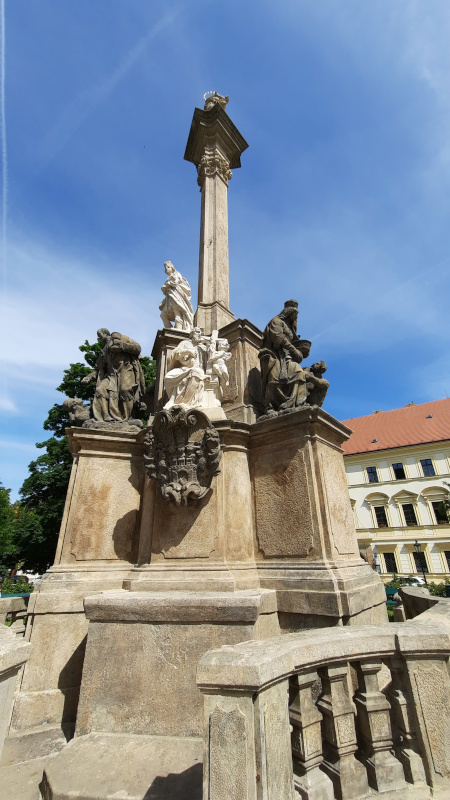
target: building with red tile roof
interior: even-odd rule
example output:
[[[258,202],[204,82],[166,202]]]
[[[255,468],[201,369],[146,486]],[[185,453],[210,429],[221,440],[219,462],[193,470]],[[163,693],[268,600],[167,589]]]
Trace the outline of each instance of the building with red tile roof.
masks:
[[[350,438],[343,446],[344,454],[365,453],[412,445],[450,440],[450,398],[416,405],[412,403],[404,407],[388,411],[375,411],[371,415],[344,420],[344,424],[348,426],[353,432]]]
[[[373,553],[383,576],[389,580],[394,574],[428,576],[428,580],[440,581],[450,576],[450,526],[443,502],[449,496],[450,482],[450,398],[427,403],[407,406],[389,411],[374,411],[372,415],[344,420],[345,424],[353,431],[348,441],[343,445],[345,466],[360,548],[370,558]]]

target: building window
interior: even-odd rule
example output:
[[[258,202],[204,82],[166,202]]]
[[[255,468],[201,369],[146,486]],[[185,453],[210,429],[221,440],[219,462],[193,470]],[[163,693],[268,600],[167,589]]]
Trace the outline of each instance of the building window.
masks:
[[[402,507],[405,520],[405,524],[408,526],[417,526],[417,520],[413,504],[408,503],[406,504],[402,504]]]
[[[447,566],[448,571],[450,572],[450,551],[444,551],[444,556],[446,560]]]
[[[397,566],[396,562],[395,553],[391,552],[383,552],[386,570],[384,570],[388,573],[397,573]]]
[[[392,464],[392,467],[394,474],[396,480],[401,480],[406,478],[405,471],[402,463],[400,462]]]
[[[380,528],[388,527],[388,523],[386,511],[385,506],[375,506],[374,509],[377,522],[377,526]]]
[[[367,467],[367,472],[369,483],[378,483],[379,481],[377,470],[375,466],[369,466],[371,467]]]
[[[436,501],[431,504],[433,509],[437,524],[448,524],[448,519],[444,504],[443,502]]]
[[[433,464],[431,459],[429,458],[425,458],[427,459],[421,459],[420,462],[422,466],[423,475],[426,477],[429,476],[434,476],[435,472]]]
[[[413,553],[415,564],[417,574],[418,573],[423,573],[428,574],[428,567],[426,561],[425,554],[421,552],[419,553],[415,552]]]

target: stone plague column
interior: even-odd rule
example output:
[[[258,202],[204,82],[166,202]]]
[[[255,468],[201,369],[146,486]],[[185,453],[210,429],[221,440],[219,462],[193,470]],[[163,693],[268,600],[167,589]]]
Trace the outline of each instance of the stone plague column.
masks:
[[[233,321],[234,317],[229,308],[229,273],[227,196],[228,182],[232,175],[231,169],[241,167],[240,157],[248,145],[225,111],[228,99],[214,93],[206,101],[204,110],[195,109],[184,157],[188,161],[194,163],[198,172],[198,182],[202,193],[198,295],[198,307],[195,318],[195,324],[203,328],[207,335]]]

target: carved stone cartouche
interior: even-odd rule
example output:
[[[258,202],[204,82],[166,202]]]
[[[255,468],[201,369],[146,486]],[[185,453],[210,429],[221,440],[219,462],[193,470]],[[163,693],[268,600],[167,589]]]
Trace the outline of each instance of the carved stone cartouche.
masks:
[[[180,406],[174,406],[169,410],[160,411],[155,417],[144,438],[144,461],[147,474],[158,482],[163,498],[178,506],[192,504],[202,499],[209,491],[213,477],[220,472],[219,466],[221,454],[219,434],[205,414],[196,409],[185,409]]]
[[[297,333],[298,302],[294,300],[288,300],[284,305],[284,309],[268,323],[264,331],[263,346],[259,352],[262,381],[265,403],[265,414],[259,419],[264,419],[291,412],[304,405],[313,405],[322,406],[330,383],[322,377],[327,368],[324,361],[317,362],[310,367],[303,368],[299,365],[309,354],[311,342],[299,339]]]

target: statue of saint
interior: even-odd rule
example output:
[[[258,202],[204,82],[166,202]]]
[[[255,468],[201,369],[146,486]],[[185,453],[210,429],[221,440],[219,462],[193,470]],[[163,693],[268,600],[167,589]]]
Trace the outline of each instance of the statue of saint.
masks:
[[[95,369],[83,379],[82,383],[88,383],[92,380],[96,380],[96,389],[90,412],[91,419],[87,424],[93,420],[97,422],[122,422],[127,421],[133,424],[142,425],[139,419],[133,419],[133,414],[142,410],[141,405],[141,398],[145,392],[145,380],[139,358],[141,348],[139,344],[128,337],[117,332],[110,333],[107,329],[102,328],[97,332],[98,340],[102,345],[102,349],[96,363]]]
[[[190,408],[214,409],[221,408],[221,400],[224,387],[228,385],[229,379],[227,361],[233,356],[229,351],[229,344],[227,340],[218,338],[216,330],[211,336],[205,336],[201,328],[197,327],[191,331],[189,339],[182,340],[172,352],[168,361],[168,371],[164,377],[164,387],[169,398],[163,408],[168,411],[174,406],[180,406],[185,409]]]
[[[263,339],[263,347],[259,352],[261,367],[263,390],[265,398],[265,412],[270,416],[275,415],[281,411],[292,410],[306,403],[307,399],[307,379],[304,371],[300,365],[304,357],[309,354],[310,342],[299,340],[297,334],[298,303],[294,300],[290,300],[285,303],[283,310],[269,322],[265,329]]]
[[[191,332],[193,325],[194,315],[191,300],[191,290],[188,281],[178,272],[170,261],[166,261],[164,265],[165,270],[168,277],[161,289],[165,296],[159,307],[163,324],[165,328],[170,328],[173,321],[175,329]]]
[[[163,409],[167,410],[176,405],[186,408],[202,408],[205,373],[199,362],[199,356],[198,347],[189,339],[179,343],[172,353],[168,365],[169,369],[164,378],[164,385],[169,398]]]

